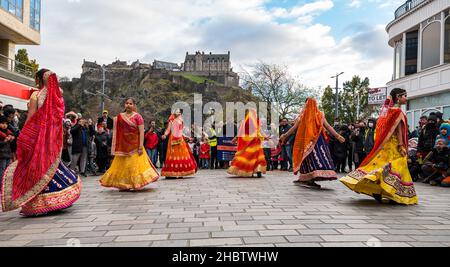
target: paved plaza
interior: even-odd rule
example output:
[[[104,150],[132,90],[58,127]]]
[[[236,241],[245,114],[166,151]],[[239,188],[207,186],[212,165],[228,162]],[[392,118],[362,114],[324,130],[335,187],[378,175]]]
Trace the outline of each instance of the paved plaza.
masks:
[[[130,193],[100,187],[97,177],[83,178],[84,184],[81,199],[71,208],[61,213],[45,217],[31,218],[22,218],[15,212],[0,214],[0,246],[147,246],[160,247],[236,246],[278,246],[313,247],[346,246],[450,246],[450,190],[421,184],[415,185],[421,202],[418,206],[379,205],[375,200],[352,192],[339,182],[324,182],[322,191],[304,189],[292,183],[295,178],[292,173],[280,172],[271,172],[261,179],[230,178],[224,170],[211,171],[200,171],[195,178],[180,180],[161,180],[142,192]]]

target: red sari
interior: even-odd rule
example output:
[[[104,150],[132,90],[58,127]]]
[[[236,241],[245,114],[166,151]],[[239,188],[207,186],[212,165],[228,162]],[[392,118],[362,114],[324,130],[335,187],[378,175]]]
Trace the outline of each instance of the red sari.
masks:
[[[17,141],[17,160],[8,167],[4,174],[1,193],[2,199],[2,208],[4,212],[22,208],[22,215],[39,215],[69,207],[79,198],[81,189],[81,182],[75,174],[61,163],[61,153],[63,145],[63,123],[65,105],[56,75],[49,71],[44,74],[44,79],[47,83],[47,88],[40,91],[47,93],[39,96],[38,101],[38,110],[25,125]]]
[[[238,151],[235,156],[228,171],[228,174],[245,177],[252,177],[256,173],[266,173],[267,168],[267,164],[262,146],[262,141],[263,139],[260,132],[260,123],[257,117],[256,109],[251,109],[246,116],[245,121],[241,124],[238,135]]]
[[[162,176],[169,177],[184,177],[188,176],[193,175],[197,172],[197,164],[192,152],[184,138],[183,134],[184,124],[181,118],[181,116],[177,118],[173,115],[169,119],[169,127],[166,133],[171,133],[168,140],[167,153],[165,163],[161,173]]]
[[[144,121],[141,115],[137,113],[133,113],[132,117],[128,117],[123,114],[119,114],[114,120],[114,124],[112,150],[112,154],[115,156],[110,168],[102,177],[100,181],[101,185],[105,187],[111,187],[123,190],[139,190],[149,184],[157,181],[159,176],[144,148],[142,155],[139,155],[138,150],[140,146],[140,133],[139,126],[144,125]]]

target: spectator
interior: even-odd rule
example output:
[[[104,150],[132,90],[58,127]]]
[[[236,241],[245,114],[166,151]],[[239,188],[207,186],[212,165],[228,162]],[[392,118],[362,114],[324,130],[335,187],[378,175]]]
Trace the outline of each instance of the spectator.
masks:
[[[102,123],[97,126],[97,132],[94,139],[96,146],[97,152],[96,157],[96,161],[98,168],[98,172],[103,174],[104,173],[105,173],[107,169],[107,165],[109,157],[109,152],[111,145],[111,140],[110,135],[106,132],[104,127]]]
[[[69,119],[71,121],[72,125],[72,127],[76,125],[78,121],[78,115],[74,112],[72,111],[70,112],[65,115],[66,119]]]
[[[355,127],[355,129],[351,136],[351,139],[354,143],[354,161],[356,168],[359,168],[361,164],[364,160],[366,156],[365,152],[364,151],[364,138],[365,126],[363,122],[359,122]]]
[[[86,168],[88,157],[88,142],[89,136],[87,123],[85,119],[80,119],[76,125],[71,129],[71,133],[73,138],[72,152],[72,156],[71,169],[76,170],[79,166],[78,171],[82,176],[87,177],[86,172]]]
[[[111,130],[113,130],[113,124],[114,126],[113,119],[109,117],[109,113],[108,110],[104,110],[103,113],[102,117],[98,118],[98,119],[97,123],[99,124],[106,123],[106,129]]]
[[[168,122],[165,123],[165,127],[164,129],[160,128],[159,129],[157,133],[159,140],[158,151],[160,164],[160,168],[163,168],[165,164],[166,154],[168,144],[168,140],[162,138],[168,126]]]
[[[11,160],[14,161],[16,160],[17,143],[17,139],[20,133],[20,132],[15,121],[16,114],[16,110],[11,106],[13,105],[5,105],[4,107],[3,114],[6,118],[8,123],[8,130],[14,135],[15,139],[10,142],[11,152],[12,157]]]
[[[95,163],[95,161],[97,157],[97,150],[95,140],[95,135],[89,137],[89,145],[88,168],[93,176],[97,176],[97,167]]]
[[[200,143],[198,138],[193,138],[194,143],[193,150],[193,154],[197,164],[197,166],[200,166]]]
[[[429,154],[425,159],[425,164],[424,162],[423,170],[427,177],[423,182],[428,182],[432,185],[440,185],[443,180],[450,175],[450,150],[448,146],[448,141],[444,139],[438,139],[436,146]]]
[[[1,186],[2,179],[4,172],[8,166],[12,159],[11,144],[16,138],[12,132],[8,129],[8,119],[4,116],[0,116],[0,184]]]
[[[410,134],[409,139],[415,138],[419,138],[419,136],[421,132],[424,128],[428,121],[428,117],[427,116],[423,116],[421,117],[420,118],[419,125],[416,127],[414,131]]]
[[[2,101],[0,101],[0,115],[3,115],[3,109],[4,105]]]
[[[148,155],[150,159],[154,166],[156,166],[158,159],[158,149],[159,139],[158,134],[155,132],[156,128],[156,123],[157,122],[153,121],[150,123],[149,130],[145,136],[145,147]]]
[[[71,128],[71,122],[68,118],[64,120],[63,131],[63,146],[62,155],[61,157],[64,164],[68,167],[70,166],[72,155],[72,145],[73,141],[72,136],[70,132]]]
[[[348,126],[344,125],[342,125],[339,130],[339,134],[345,138],[346,138],[346,142],[342,143],[335,139],[335,142],[333,142],[333,147],[335,162],[336,168],[336,172],[341,173],[345,173],[345,169],[347,156],[347,150],[349,141],[348,139],[348,135],[347,137],[345,136],[348,130]]]
[[[354,124],[351,124],[348,126],[349,130],[346,137],[349,141],[348,146],[347,157],[347,162],[349,170],[349,172],[351,172],[353,171],[354,157],[355,146],[355,142],[351,139],[351,137],[355,129],[355,128]]]
[[[364,151],[366,155],[370,154],[374,146],[375,142],[375,138],[376,120],[374,119],[369,119],[368,122],[368,126],[365,132],[364,149]]]
[[[281,163],[281,167],[282,171],[292,171],[292,156],[293,142],[295,138],[296,134],[297,133],[293,133],[286,141],[281,147],[283,160]],[[292,126],[287,122],[289,121],[285,118],[281,120],[280,125],[280,136],[286,133],[290,130]]]
[[[443,117],[444,114],[440,112],[436,112],[435,114],[437,119],[436,120],[437,128],[439,129],[442,124],[443,122],[444,124]]]
[[[450,147],[450,123],[442,123],[439,130],[440,130],[440,134],[438,135],[437,139],[446,139],[449,144]]]
[[[209,168],[210,154],[210,147],[209,142],[207,138],[203,138],[200,148],[200,153],[201,165],[200,165],[202,169],[207,169]]]
[[[218,138],[215,126],[215,124],[213,123],[210,128],[208,136],[209,136],[209,140],[211,152],[210,167],[210,169],[217,169],[219,168],[218,159],[218,152],[217,148],[218,142]]]
[[[419,160],[425,158],[433,149],[436,143],[436,137],[438,136],[439,132],[436,124],[437,120],[437,119],[436,115],[430,115],[428,118],[428,122],[424,128],[421,132],[419,136],[418,149],[418,156]]]

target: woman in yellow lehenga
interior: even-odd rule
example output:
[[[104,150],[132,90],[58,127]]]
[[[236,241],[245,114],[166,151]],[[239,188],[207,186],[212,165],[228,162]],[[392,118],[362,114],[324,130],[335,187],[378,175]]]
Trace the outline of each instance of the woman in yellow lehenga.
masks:
[[[263,138],[260,131],[260,123],[257,117],[257,113],[255,109],[250,109],[247,114],[245,119],[242,123],[239,130],[238,135],[233,141],[238,143],[238,151],[235,156],[228,171],[229,174],[244,177],[252,177],[255,173],[259,179],[266,173],[267,164],[262,146],[262,142]]]
[[[406,91],[402,89],[396,88],[391,92],[390,98],[386,101],[377,124],[375,145],[372,151],[359,168],[339,180],[353,191],[374,197],[378,202],[382,203],[384,197],[392,202],[409,205],[417,204],[418,200],[412,179],[408,169],[407,163],[408,129],[407,119],[400,106],[407,103],[407,98]]]
[[[141,115],[136,112],[136,108],[135,101],[130,98],[125,102],[125,112],[118,115],[114,120],[113,140],[112,149],[112,154],[115,156],[110,168],[103,176],[100,181],[101,185],[105,187],[111,187],[126,191],[133,190],[139,190],[149,184],[158,180],[159,175],[150,160],[143,146],[144,138],[144,121]]]

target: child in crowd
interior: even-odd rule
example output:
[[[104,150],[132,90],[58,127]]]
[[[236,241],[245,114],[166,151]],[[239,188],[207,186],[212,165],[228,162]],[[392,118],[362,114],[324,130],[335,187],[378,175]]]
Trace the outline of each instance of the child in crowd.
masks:
[[[439,130],[440,132],[440,133],[437,138],[437,140],[442,139],[446,139],[449,144],[449,148],[450,146],[450,123],[442,123]]]
[[[0,185],[1,183],[4,172],[11,161],[12,155],[11,146],[11,142],[15,140],[15,137],[13,133],[9,130],[8,129],[8,121],[6,117],[4,116],[0,116]]]
[[[440,185],[443,180],[450,175],[450,150],[448,146],[448,141],[444,139],[438,139],[436,146],[428,155],[425,159],[425,163],[423,167],[423,172],[428,176],[425,180],[434,186]]]
[[[207,169],[209,168],[210,154],[210,147],[209,142],[207,138],[203,138],[202,142],[200,146],[200,152],[201,168],[203,169]]]

